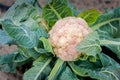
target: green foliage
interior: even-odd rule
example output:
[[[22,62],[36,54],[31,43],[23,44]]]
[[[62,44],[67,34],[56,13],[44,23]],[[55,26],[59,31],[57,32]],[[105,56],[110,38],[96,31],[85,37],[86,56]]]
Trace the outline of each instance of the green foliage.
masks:
[[[43,37],[40,38],[40,39],[43,43],[44,49],[48,52],[54,53],[52,49],[51,42],[50,44],[49,40]]]
[[[3,45],[8,44],[6,43],[11,43],[12,41],[12,39],[5,33],[6,32],[0,29],[0,44]]]
[[[58,58],[55,64],[55,65],[52,70],[49,76],[48,75],[48,80],[56,80],[58,76],[58,75],[63,67],[64,67],[63,64],[64,66],[64,61]]]
[[[49,66],[48,65],[50,62],[51,60],[52,59],[45,56],[43,54],[41,58],[41,55],[38,59],[33,62],[33,64],[34,66],[26,72],[25,73],[23,79],[26,80],[42,80],[45,76],[46,78],[51,70]]]
[[[44,30],[39,26],[37,20],[36,22],[34,18],[39,14],[37,10],[31,5],[27,3],[24,3],[22,4],[15,9],[13,8],[15,8],[16,4],[14,5],[12,5],[14,6],[9,9],[13,9],[12,8],[15,10],[8,11],[8,13],[6,13],[6,14],[3,18],[2,25],[4,29],[8,34],[10,36],[19,44],[25,47],[26,48],[32,48],[37,45],[39,37],[43,36],[46,37],[47,37],[45,30]],[[10,15],[7,15],[8,14]]]
[[[102,52],[102,50],[101,46],[104,46],[108,48],[120,59],[120,7],[117,8],[112,11],[104,13],[99,15],[99,11],[95,9],[92,9],[81,12],[79,15],[78,14],[79,11],[75,9],[73,5],[68,2],[68,0],[49,0],[45,7],[41,9],[40,5],[37,2],[37,0],[17,0],[13,6],[9,9],[3,17],[1,23],[3,27],[4,31],[0,29],[0,44],[8,44],[11,42],[9,41],[14,41],[16,44],[18,48],[14,51],[13,52],[8,54],[4,54],[0,56],[0,69],[5,72],[14,72],[16,71],[16,67],[20,67],[28,62],[32,64],[30,69],[26,69],[26,71],[23,78],[25,80],[75,80],[85,80],[85,77],[89,77],[94,79],[103,80],[119,80],[120,78],[120,64],[113,59],[113,58],[106,55]],[[86,21],[90,26],[93,30],[93,32],[86,36],[83,40],[76,48],[81,54],[81,56],[75,61],[63,61],[55,56],[52,48],[53,48],[48,38],[49,36],[48,32],[55,23],[56,21],[65,17],[72,16],[76,16],[81,17],[86,20]]]
[[[79,52],[83,53],[83,56],[79,57],[83,59],[86,59],[86,57],[85,56],[88,56],[92,58],[91,56],[96,57],[96,55],[102,51],[100,46],[99,36],[97,32],[93,32],[84,38],[84,40],[77,46],[77,49]],[[84,56],[84,55],[86,55]],[[94,61],[94,60],[93,60]]]
[[[46,5],[43,9],[42,11],[42,15],[43,19],[47,21],[47,23],[51,26],[53,26],[55,22],[59,19],[69,16],[73,16],[73,12],[71,8],[69,6],[67,2],[67,0],[52,0],[47,4]]]
[[[18,26],[13,23],[13,21],[7,19],[7,20],[2,21],[2,26],[3,24],[5,31],[6,29],[6,33],[7,31],[9,35],[16,41],[17,41],[17,43],[22,45],[23,46],[27,48],[31,48],[35,46],[36,44],[37,43],[35,34],[31,31],[24,25]]]
[[[59,80],[80,80],[82,79],[78,79],[76,75],[71,71],[69,67],[65,67],[67,68],[63,69],[63,74],[62,72],[60,76],[59,74]]]
[[[82,12],[79,14],[78,13],[78,17],[80,17],[84,19],[84,21],[85,19],[88,24],[89,25],[93,24],[99,16],[100,12],[96,9],[88,9],[90,10],[86,10]]]
[[[100,42],[102,46],[106,46],[107,47],[112,51],[118,56],[119,59],[120,57],[120,7],[118,7],[112,11],[105,13],[100,16],[99,17],[95,23],[91,26],[94,31],[96,28],[99,35],[101,41]]]
[[[15,73],[16,71],[16,64],[12,62],[14,62],[14,59],[16,55],[13,53],[11,54],[4,54],[0,56],[0,66],[2,71],[7,72]]]
[[[105,32],[108,32],[111,36],[116,37],[118,37],[116,36],[120,37],[119,33],[120,31],[120,27],[119,26],[120,20],[119,22],[120,18],[120,7],[118,7],[112,11],[102,14],[101,14],[94,24],[92,25],[91,26],[93,30],[99,29]]]
[[[120,70],[119,71],[120,67],[119,64],[112,59],[106,55],[102,53],[100,54],[98,54],[99,59],[94,63],[89,62],[85,61],[79,61],[79,65],[78,62],[74,63],[75,62],[70,63],[69,61],[69,64],[74,72],[78,75],[81,76],[86,77],[90,76],[89,77],[96,79],[103,80],[119,80],[120,78],[120,74],[119,76]]]

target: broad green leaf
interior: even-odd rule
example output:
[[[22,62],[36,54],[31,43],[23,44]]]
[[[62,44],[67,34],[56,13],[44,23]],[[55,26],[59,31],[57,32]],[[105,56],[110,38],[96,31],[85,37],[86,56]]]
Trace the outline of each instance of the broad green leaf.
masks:
[[[30,10],[28,10],[28,12],[27,11],[25,11],[28,6],[23,6],[24,5],[27,3],[27,5],[30,5],[33,6],[35,4],[35,0],[16,0],[15,3],[9,9],[5,14],[2,19],[8,19],[9,18],[9,19],[13,19],[13,17],[15,14],[21,14],[22,13],[22,14],[25,14],[25,12],[29,13],[31,11],[31,9]],[[22,12],[23,11],[17,10],[20,11],[20,13],[17,12],[17,13],[16,13],[16,7],[18,9],[19,6],[26,9],[24,10],[25,12]],[[33,11],[35,16],[37,13],[35,13],[36,11]],[[21,18],[26,17],[22,15]],[[22,6],[21,5],[22,5]],[[32,8],[33,9],[33,8]],[[23,10],[23,9],[22,10]],[[30,14],[31,15],[31,14]]]
[[[82,12],[79,14],[78,13],[78,17],[80,17],[84,19],[85,19],[88,24],[89,25],[90,25],[96,22],[96,21],[99,16],[100,12],[96,9],[88,9],[90,10],[86,10]]]
[[[97,32],[93,32],[91,33],[87,36],[85,38],[77,47],[77,50],[82,53],[84,54],[82,55],[91,56],[95,57],[96,55],[97,54],[101,52],[101,49],[99,40],[99,36]],[[86,58],[86,57],[85,56],[85,58]]]
[[[14,22],[8,19],[3,21],[2,22],[3,27],[4,25],[4,29],[8,34],[10,36],[19,44],[27,48],[32,48],[38,44],[39,37],[43,37],[41,36],[47,37],[48,36],[44,29],[41,27],[37,29],[39,30],[35,31],[31,31],[28,27],[24,25],[20,25],[18,26],[17,24],[13,23]]]
[[[35,46],[36,44],[36,37],[34,33],[28,29],[25,25],[21,25],[19,26],[14,23],[12,23],[14,22],[8,19],[3,21],[2,22],[3,27],[4,25],[4,29],[8,34],[10,36],[19,44],[27,48],[31,48]]]
[[[69,63],[70,67],[72,68],[73,72],[80,76],[86,77],[85,76],[100,80],[119,80],[120,78],[120,65],[112,59],[106,55],[101,53],[102,54],[97,55],[99,56],[99,59],[97,61],[99,62],[95,62],[93,63],[89,62],[83,61],[83,63],[76,64],[72,62],[73,63]],[[86,63],[87,65],[85,65]],[[100,65],[102,66],[99,66]]]
[[[120,23],[120,7],[118,7],[112,11],[105,13],[100,15],[99,17],[93,25],[91,25],[91,28],[94,30],[99,29],[103,31],[107,32],[111,35],[115,37],[116,36],[120,36],[119,34],[120,30],[120,25],[119,27]]]
[[[69,67],[67,67],[62,71],[64,72],[61,72],[60,76],[59,74],[59,79],[57,80],[80,80],[82,79],[78,79],[76,75],[73,73]]]
[[[25,73],[23,79],[24,80],[42,80],[45,76],[49,74],[50,70],[50,68],[48,66],[49,62],[50,64],[51,58],[46,59],[46,58],[42,60],[40,59],[41,60],[37,60],[36,64],[36,66],[34,62],[34,67],[33,67],[26,72]],[[41,56],[40,58],[42,58]]]
[[[12,39],[5,33],[6,32],[0,29],[0,44],[3,45],[7,44],[8,43],[12,42]]]
[[[55,22],[59,19],[69,16],[73,16],[73,11],[72,10],[67,3],[67,0],[51,0],[51,2],[50,2],[44,7],[42,11],[42,15],[43,19],[47,21],[50,26],[53,26]]]
[[[109,11],[106,13],[100,16],[96,23],[92,26],[96,26],[94,25],[98,26],[99,24],[99,29],[97,29],[97,31],[99,35],[101,41],[100,41],[102,46],[105,46],[115,53],[118,57],[119,59],[120,57],[119,58],[120,54],[120,42],[119,44],[120,40],[120,32],[119,34],[120,30],[120,7],[117,7],[117,8],[111,11]]]
[[[34,1],[29,0],[31,1],[25,0],[24,2],[20,0],[21,1],[20,5],[19,2],[18,4],[19,0],[16,1],[18,2],[15,2],[15,3],[7,12],[4,16],[2,20],[2,24],[4,29],[11,38],[12,36],[13,40],[14,40],[19,44],[26,48],[32,48],[37,45],[40,37],[42,36],[46,37],[48,36],[46,32],[44,32],[45,30],[41,28],[38,24],[38,22],[36,18],[39,14],[37,9],[34,6],[35,1],[33,0]]]
[[[50,53],[54,54],[52,47],[52,46],[49,40],[43,37],[40,38],[40,39],[43,43],[44,49],[48,52],[52,52]]]
[[[117,8],[111,11],[107,11],[109,12],[103,14],[100,16],[99,17],[97,21],[91,26],[93,29],[96,28],[100,38],[100,42],[102,46],[105,46],[115,53],[118,57],[119,59],[120,57],[119,58],[120,54],[120,7],[117,7]]]

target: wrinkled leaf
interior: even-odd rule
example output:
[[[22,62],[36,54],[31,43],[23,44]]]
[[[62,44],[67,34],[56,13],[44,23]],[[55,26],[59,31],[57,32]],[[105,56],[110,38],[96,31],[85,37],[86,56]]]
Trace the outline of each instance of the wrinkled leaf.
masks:
[[[24,3],[18,4],[17,2],[9,9],[5,15],[2,20],[2,24],[4,29],[8,34],[11,37],[19,44],[26,48],[32,48],[37,45],[39,37],[43,36],[46,37],[48,36],[47,33],[44,32],[45,30],[41,28],[38,24],[37,20],[35,20],[39,13],[38,13],[37,9],[33,6],[34,2],[35,1],[30,1],[30,2],[26,0],[27,1],[22,2]]]
[[[4,14],[3,19],[8,19],[9,18],[9,19],[13,19],[13,17],[14,15],[18,15],[18,16],[22,14],[26,14],[26,13],[29,13],[33,9],[33,7],[31,7],[31,9],[29,10],[26,8],[29,7],[30,8],[30,4],[32,6],[35,4],[35,0],[16,0],[16,2],[9,8],[9,10]],[[25,12],[22,11],[23,9],[22,10],[18,10],[18,8],[22,7],[22,8],[25,8],[25,10],[24,10]],[[34,11],[34,15],[36,15],[37,14],[36,11]],[[23,15],[20,18],[24,18],[25,16]],[[26,5],[27,2],[27,5],[29,5],[29,6],[23,6],[23,5]],[[18,10],[16,14],[16,8],[17,8],[17,10]],[[18,11],[19,11],[20,13],[18,13]],[[27,12],[26,10],[28,10]],[[31,14],[28,14],[31,15]],[[18,14],[20,14],[18,15]],[[22,5],[22,6],[21,5]],[[27,16],[27,15],[26,16]],[[17,16],[16,17],[17,17]]]
[[[85,54],[87,56],[91,56],[95,57],[96,55],[97,54],[101,52],[101,49],[99,39],[99,34],[97,32],[93,32],[91,33],[87,36],[85,38],[77,47],[77,50],[82,53],[83,53],[83,56]],[[85,58],[86,58],[86,57],[85,56]]]
[[[120,37],[120,33],[119,35],[120,29],[120,7],[117,7],[117,8],[112,11],[111,11],[107,13],[101,14],[94,24],[92,25],[91,26],[91,27],[93,30],[100,29],[101,31],[109,33],[109,35],[113,36],[114,37],[118,37],[116,36]]]
[[[73,16],[73,12],[71,8],[68,6],[67,1],[68,0],[53,0],[47,4],[43,9],[42,11],[42,15],[43,19],[47,20],[48,24],[51,26],[53,26],[55,22],[59,19],[69,16]]]
[[[74,72],[78,75],[81,76],[86,77],[84,76],[88,76],[95,79],[104,80],[119,80],[120,78],[120,74],[119,76],[120,72],[120,65],[112,59],[106,55],[101,53],[102,54],[97,55],[99,56],[99,58],[98,62],[91,63],[91,62],[86,63],[87,64],[89,64],[89,66],[85,65],[83,66],[83,64],[84,63],[85,64],[85,61],[83,63],[81,63],[77,64],[77,65],[74,63],[69,63],[69,64]],[[98,65],[102,65],[103,66],[98,66]],[[91,66],[93,67],[90,67]]]
[[[109,12],[103,14],[100,16],[99,17],[95,23],[91,26],[93,29],[96,28],[99,35],[101,42],[100,40],[101,45],[107,47],[108,48],[115,53],[118,57],[119,59],[120,57],[119,58],[120,54],[120,42],[119,44],[120,40],[120,7],[117,7],[117,8],[111,11],[107,11]]]
[[[2,20],[2,24],[4,27],[4,31],[5,29],[9,36],[10,36],[19,44],[20,44],[25,47],[27,48],[31,48],[35,46],[36,44],[36,38],[35,34],[31,31],[24,25],[19,26],[13,23],[14,22],[8,19],[3,21]]]
[[[39,80],[43,79],[46,75],[48,75],[51,69],[48,67],[49,62],[50,64],[51,58],[48,58],[48,59],[45,57],[46,58],[40,57],[40,59],[38,58],[37,62],[36,60],[33,67],[26,72],[25,73],[23,79],[24,80]],[[42,58],[42,59],[41,60],[41,58]]]

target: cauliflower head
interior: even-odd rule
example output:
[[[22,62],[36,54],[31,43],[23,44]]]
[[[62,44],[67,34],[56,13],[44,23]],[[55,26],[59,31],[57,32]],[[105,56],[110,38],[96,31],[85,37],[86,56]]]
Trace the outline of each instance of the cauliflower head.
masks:
[[[49,39],[53,47],[54,51],[56,55],[56,56],[65,61],[74,61],[79,57],[81,56],[81,53],[76,50],[76,46],[83,40],[85,36],[89,34],[89,33],[93,31],[89,28],[89,27],[85,20],[81,18],[71,17],[68,17],[61,19],[57,21],[50,31],[49,33],[50,35]]]

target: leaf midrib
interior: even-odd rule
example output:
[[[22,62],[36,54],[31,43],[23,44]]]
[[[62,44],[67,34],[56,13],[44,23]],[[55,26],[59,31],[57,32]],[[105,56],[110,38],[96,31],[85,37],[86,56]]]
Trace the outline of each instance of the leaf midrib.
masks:
[[[48,4],[51,9],[55,14],[58,18],[59,19],[63,18],[59,15],[59,14],[54,8],[51,4]]]
[[[84,17],[82,18],[85,19],[89,17],[89,15],[93,14],[94,12],[90,13],[89,13]]]
[[[104,73],[102,72],[107,73],[108,73],[112,75],[117,79],[115,80],[119,80],[116,75],[112,72],[110,71],[105,70],[100,72]]]
[[[35,80],[37,80],[42,71],[43,71],[50,62],[51,61],[51,57],[50,60],[49,58],[40,70],[34,79]]]
[[[95,30],[99,28],[104,25],[113,21],[120,20],[120,18],[115,18],[113,19],[107,20],[103,22],[97,24],[91,27],[93,31],[94,30]]]

